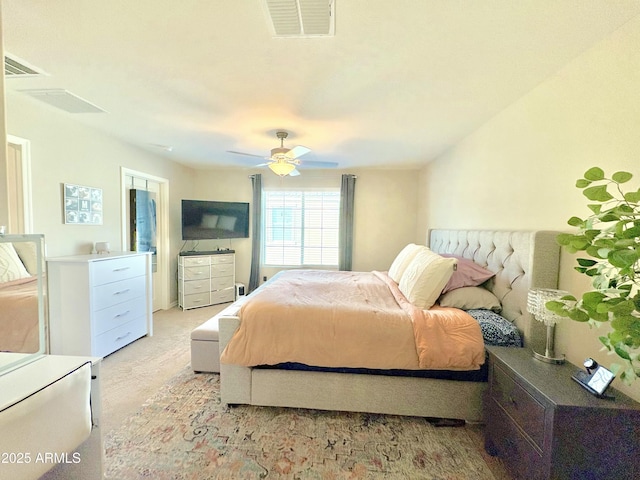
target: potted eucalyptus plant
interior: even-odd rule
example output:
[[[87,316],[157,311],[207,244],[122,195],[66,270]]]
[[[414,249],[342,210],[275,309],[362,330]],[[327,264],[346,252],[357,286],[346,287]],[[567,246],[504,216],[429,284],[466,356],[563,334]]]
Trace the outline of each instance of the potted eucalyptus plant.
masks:
[[[602,168],[594,167],[586,171],[583,178],[577,180],[576,185],[589,201],[588,206],[591,213],[587,218],[571,217],[567,223],[578,229],[577,233],[563,233],[558,235],[557,242],[567,251],[573,253],[584,252],[586,258],[578,258],[575,270],[591,278],[593,290],[584,293],[580,300],[569,294],[558,301],[547,302],[546,307],[560,315],[576,321],[589,323],[595,325],[610,324],[609,332],[599,338],[605,348],[619,357],[623,362],[611,365],[611,369],[627,385],[640,376],[640,190],[625,190],[623,186],[633,178],[631,173],[619,170],[608,178]]]

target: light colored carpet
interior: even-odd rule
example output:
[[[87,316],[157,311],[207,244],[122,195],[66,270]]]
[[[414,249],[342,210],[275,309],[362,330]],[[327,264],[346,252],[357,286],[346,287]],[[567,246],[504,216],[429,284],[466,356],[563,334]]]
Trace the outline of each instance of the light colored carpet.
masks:
[[[154,336],[141,339],[104,359],[102,368],[103,428],[105,435],[107,480],[147,479],[274,478],[365,478],[480,479],[511,480],[500,461],[485,454],[483,447],[482,427],[469,425],[461,428],[436,427],[419,418],[241,406],[230,410],[219,403],[219,376],[214,374],[193,374],[189,367],[189,334],[192,329],[223,309],[226,305],[183,311],[176,308],[154,314]]]

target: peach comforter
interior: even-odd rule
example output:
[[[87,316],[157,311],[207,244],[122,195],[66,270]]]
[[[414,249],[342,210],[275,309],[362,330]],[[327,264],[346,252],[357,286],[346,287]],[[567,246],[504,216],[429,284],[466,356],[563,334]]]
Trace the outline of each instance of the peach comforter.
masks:
[[[39,352],[39,314],[37,280],[36,276],[27,278],[0,283],[0,351],[5,352],[30,353]]]
[[[223,363],[251,366],[295,362],[316,366],[385,369],[477,370],[484,362],[484,343],[478,322],[461,309],[435,307],[429,310],[421,310],[409,303],[392,280],[383,272],[345,272],[310,270],[291,270],[282,272],[252,294],[240,311],[240,326],[220,357]]]

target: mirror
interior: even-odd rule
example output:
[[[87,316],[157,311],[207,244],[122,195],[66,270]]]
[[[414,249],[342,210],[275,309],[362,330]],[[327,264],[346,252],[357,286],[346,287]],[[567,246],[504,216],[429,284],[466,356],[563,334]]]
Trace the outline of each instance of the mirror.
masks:
[[[44,251],[44,235],[36,234],[26,234],[24,235],[0,235],[0,375],[21,365],[41,357],[47,352],[46,337],[46,281]]]

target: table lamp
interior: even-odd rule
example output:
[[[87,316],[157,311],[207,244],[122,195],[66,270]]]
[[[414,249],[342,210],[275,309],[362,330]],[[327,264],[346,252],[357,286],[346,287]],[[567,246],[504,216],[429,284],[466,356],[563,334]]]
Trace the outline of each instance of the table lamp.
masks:
[[[562,319],[562,317],[546,308],[546,304],[551,301],[560,299],[569,292],[560,290],[539,288],[529,290],[527,300],[527,311],[533,315],[535,319],[545,324],[547,328],[545,353],[544,355],[533,351],[534,358],[548,363],[559,364],[564,363],[565,359],[564,355],[555,357],[554,346],[555,324]]]

